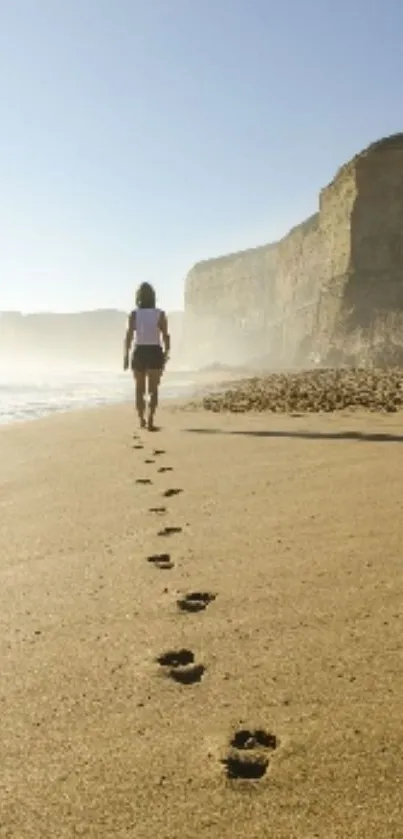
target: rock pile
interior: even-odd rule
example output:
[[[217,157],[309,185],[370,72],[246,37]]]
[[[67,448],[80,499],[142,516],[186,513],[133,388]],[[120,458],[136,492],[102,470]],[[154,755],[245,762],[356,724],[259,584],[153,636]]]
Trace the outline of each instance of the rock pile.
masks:
[[[348,409],[365,409],[373,411],[394,412],[403,407],[403,370],[398,368],[389,370],[356,368],[323,369],[286,373],[274,373],[257,377],[248,378],[232,384],[218,392],[205,395],[200,402],[204,409],[214,412],[227,411],[237,413],[266,411],[277,413],[333,412]]]

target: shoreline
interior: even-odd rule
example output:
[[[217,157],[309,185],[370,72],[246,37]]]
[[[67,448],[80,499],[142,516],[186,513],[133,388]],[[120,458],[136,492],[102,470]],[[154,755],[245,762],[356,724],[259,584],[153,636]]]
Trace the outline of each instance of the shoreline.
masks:
[[[134,399],[134,383],[127,379],[128,386],[128,393],[125,397],[119,396],[102,397],[102,389],[101,385],[98,397],[85,403],[84,397],[77,405],[72,401],[68,404],[60,404],[56,406],[46,407],[46,399],[44,399],[44,407],[35,412],[30,402],[15,412],[15,416],[5,419],[0,417],[0,429],[16,424],[35,422],[44,418],[61,414],[67,414],[101,408],[130,404]],[[214,372],[192,371],[187,372],[181,371],[171,372],[168,382],[163,383],[159,401],[163,405],[173,400],[184,400],[197,398],[210,390],[214,393],[222,380],[220,374]],[[133,391],[129,396],[129,390]]]
[[[206,410],[216,414],[242,414],[246,415],[258,413],[299,417],[332,414],[341,416],[363,410],[379,414],[395,413],[403,408],[403,371],[399,368],[382,369],[364,368],[313,368],[304,370],[258,373],[246,370],[241,375],[240,371],[227,372],[225,378],[222,370],[212,370],[183,373],[177,371],[168,382],[162,385],[160,392],[160,406],[172,405],[176,410]],[[133,383],[131,396],[104,399],[100,396],[96,400],[78,404],[60,405],[52,410],[45,409],[31,416],[16,416],[0,423],[0,429],[12,425],[36,421],[47,417],[103,408],[134,404],[134,387]]]

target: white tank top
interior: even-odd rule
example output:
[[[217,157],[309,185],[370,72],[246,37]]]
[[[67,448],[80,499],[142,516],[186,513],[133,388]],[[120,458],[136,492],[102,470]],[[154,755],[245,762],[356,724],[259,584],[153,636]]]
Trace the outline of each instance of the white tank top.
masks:
[[[161,312],[161,310],[156,308],[149,309],[143,308],[136,308],[135,314],[136,345],[144,345],[151,346],[160,345],[160,336],[159,323]]]

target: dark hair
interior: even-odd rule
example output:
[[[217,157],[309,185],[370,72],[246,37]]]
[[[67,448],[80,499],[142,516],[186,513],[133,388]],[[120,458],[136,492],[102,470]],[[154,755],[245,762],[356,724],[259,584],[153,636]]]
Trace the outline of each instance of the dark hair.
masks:
[[[147,282],[143,282],[138,288],[136,294],[136,306],[139,308],[155,308],[156,304],[156,294],[154,289],[152,285]]]

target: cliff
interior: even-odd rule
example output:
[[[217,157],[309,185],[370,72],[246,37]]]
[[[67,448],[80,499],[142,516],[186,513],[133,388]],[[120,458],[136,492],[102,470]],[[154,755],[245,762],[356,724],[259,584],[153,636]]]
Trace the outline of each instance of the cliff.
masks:
[[[265,358],[268,367],[304,364],[315,358],[330,362],[345,361],[362,362],[399,360],[403,354],[403,134],[397,134],[374,143],[341,168],[332,182],[320,192],[318,213],[293,229],[279,242],[199,263],[187,274],[185,291],[185,344],[198,363],[237,363],[256,357]]]
[[[100,310],[77,313],[60,314],[52,313],[22,315],[18,312],[0,312],[0,361],[20,361],[26,359],[28,363],[37,362],[71,363],[85,365],[121,367],[122,362],[123,340],[127,322],[127,313],[115,310]],[[180,358],[181,346],[182,312],[170,312],[168,316],[172,340],[172,362]]]

